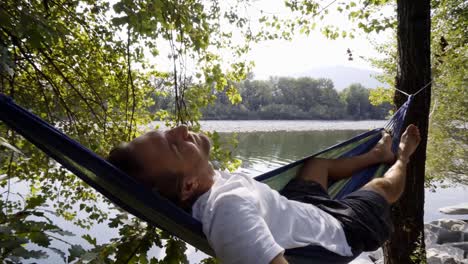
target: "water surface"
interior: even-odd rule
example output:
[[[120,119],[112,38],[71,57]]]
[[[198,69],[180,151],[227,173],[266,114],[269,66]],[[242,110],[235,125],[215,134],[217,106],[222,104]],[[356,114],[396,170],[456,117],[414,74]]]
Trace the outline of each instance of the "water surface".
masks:
[[[200,121],[201,128],[205,131],[230,132],[263,132],[286,131],[319,131],[342,130],[367,130],[385,126],[386,120],[366,120],[360,121],[338,120],[329,121],[319,120],[211,120],[209,121]],[[156,121],[149,124],[147,128],[153,128],[157,126],[164,129],[165,127],[163,122]]]
[[[287,164],[308,156],[351,138],[363,132],[362,130],[329,130],[327,131],[286,131],[264,132],[255,132],[237,133],[237,137],[239,142],[237,149],[234,150],[234,155],[242,161],[242,167],[238,170],[251,176],[256,176],[260,174]],[[228,137],[232,136],[231,133],[225,133],[221,136]]]

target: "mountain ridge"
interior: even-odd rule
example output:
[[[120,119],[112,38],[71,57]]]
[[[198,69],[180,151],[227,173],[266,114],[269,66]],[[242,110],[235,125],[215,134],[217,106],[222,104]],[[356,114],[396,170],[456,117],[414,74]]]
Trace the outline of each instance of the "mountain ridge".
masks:
[[[379,72],[371,70],[353,67],[343,66],[327,66],[325,67],[313,68],[308,70],[301,73],[293,74],[292,77],[300,77],[323,78],[327,78],[332,80],[334,84],[336,90],[340,91],[348,87],[354,83],[358,83],[362,84],[365,88],[375,88],[381,86],[388,87],[384,84],[375,79],[375,75],[379,74]]]

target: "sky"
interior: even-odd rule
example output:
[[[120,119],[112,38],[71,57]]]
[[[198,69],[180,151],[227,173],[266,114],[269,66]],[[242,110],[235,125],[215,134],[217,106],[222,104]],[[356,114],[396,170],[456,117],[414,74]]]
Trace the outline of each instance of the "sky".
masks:
[[[352,40],[348,39],[332,40],[327,39],[318,32],[310,36],[301,36],[296,38],[292,41],[273,41],[254,45],[250,54],[250,58],[256,63],[253,72],[256,78],[261,79],[265,79],[272,75],[281,76],[286,76],[304,72],[310,69],[337,65],[376,70],[368,62],[359,56],[370,57],[378,57],[379,55],[369,41],[364,38],[356,39]],[[349,61],[346,51],[348,48],[352,51],[354,60]]]
[[[350,38],[333,40],[328,39],[316,30],[307,36],[303,35],[296,35],[292,41],[277,40],[254,44],[250,53],[250,57],[255,63],[254,73],[256,78],[261,79],[265,79],[272,75],[283,76],[292,75],[303,72],[315,68],[339,65],[344,66],[376,70],[371,66],[369,62],[361,57],[381,57],[375,49],[372,42],[381,43],[389,39],[391,33],[369,35],[359,34],[353,39]],[[283,0],[261,0],[255,2],[251,8],[253,21],[256,21],[255,16],[259,14],[259,10],[269,13],[277,14],[284,17],[288,12],[283,3]],[[336,3],[332,0],[322,1],[322,8],[333,2],[327,9],[331,12],[326,18],[325,22],[336,26],[342,29],[348,29],[354,26],[349,21],[346,17],[336,11]],[[348,56],[346,52],[349,47],[353,54],[353,60],[349,61]]]
[[[378,71],[365,58],[375,58],[381,56],[374,47],[375,43],[382,43],[388,40],[391,36],[390,32],[369,35],[357,32],[354,39],[349,38],[332,40],[328,39],[316,29],[309,35],[295,35],[291,41],[281,40],[265,41],[258,43],[251,44],[251,49],[247,57],[249,60],[253,61],[255,65],[252,71],[256,79],[267,79],[271,76],[295,76],[316,68],[336,66],[344,66]],[[261,10],[267,14],[274,14],[283,19],[292,12],[284,6],[284,0],[255,0],[244,10],[249,18],[253,29],[260,27],[258,20],[262,15]],[[330,12],[323,21],[317,20],[317,24],[326,23],[348,31],[352,28],[356,28],[356,25],[351,24],[346,16],[336,11],[339,1],[331,0],[318,0],[323,8],[328,6],[327,10]],[[164,55],[151,60],[161,70],[172,71],[172,65],[168,58]],[[169,54],[169,45],[163,42],[159,46],[160,54]],[[226,1],[219,2],[225,8],[236,2]],[[353,55],[353,61],[348,60],[347,48],[351,50]],[[230,57],[231,53],[227,51],[220,54],[226,58]],[[189,72],[193,67],[189,61],[187,68]],[[393,10],[385,10],[386,15]],[[225,27],[231,27],[227,23]]]

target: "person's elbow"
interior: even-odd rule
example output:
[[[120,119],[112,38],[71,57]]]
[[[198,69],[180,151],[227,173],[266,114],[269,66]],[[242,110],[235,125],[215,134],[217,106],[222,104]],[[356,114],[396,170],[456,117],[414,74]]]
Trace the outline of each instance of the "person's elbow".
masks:
[[[270,263],[271,264],[288,264],[287,260],[284,258],[283,253],[281,253],[277,255]]]

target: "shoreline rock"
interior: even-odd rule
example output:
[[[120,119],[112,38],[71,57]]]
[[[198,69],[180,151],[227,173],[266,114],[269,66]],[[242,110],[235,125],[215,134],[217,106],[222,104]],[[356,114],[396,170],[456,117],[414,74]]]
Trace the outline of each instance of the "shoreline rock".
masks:
[[[463,203],[459,204],[441,208],[438,210],[442,213],[450,215],[461,215],[468,214],[468,203]]]
[[[424,225],[427,262],[427,264],[468,264],[468,220],[450,219],[441,219],[429,222]],[[384,262],[382,249],[381,248],[376,251],[368,253],[364,253],[351,263],[354,264],[383,264]]]

